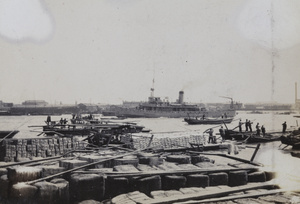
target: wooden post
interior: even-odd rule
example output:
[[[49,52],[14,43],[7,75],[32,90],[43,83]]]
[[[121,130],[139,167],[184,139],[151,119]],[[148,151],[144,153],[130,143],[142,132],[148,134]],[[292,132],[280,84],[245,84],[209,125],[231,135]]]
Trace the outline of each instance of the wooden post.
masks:
[[[152,142],[154,135],[152,134],[148,144],[147,147],[149,148]]]
[[[258,151],[261,144],[259,144],[261,143],[257,144],[256,148],[250,160],[252,163],[257,153],[257,151]]]

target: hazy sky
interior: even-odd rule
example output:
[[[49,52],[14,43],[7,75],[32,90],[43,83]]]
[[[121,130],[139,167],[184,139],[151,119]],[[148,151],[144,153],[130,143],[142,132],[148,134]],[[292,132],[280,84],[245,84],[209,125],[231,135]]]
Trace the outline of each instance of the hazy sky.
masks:
[[[168,97],[170,101],[176,101],[180,90],[185,90],[185,102],[227,102],[228,100],[218,96],[229,96],[240,102],[274,101],[288,103],[293,103],[295,82],[300,86],[300,1],[296,0],[228,0],[224,1],[214,0],[79,0],[0,0],[0,101],[19,103],[28,99],[45,100],[50,103],[73,103],[77,102],[108,103],[120,103],[124,100],[131,101],[147,100],[154,76],[155,96]]]

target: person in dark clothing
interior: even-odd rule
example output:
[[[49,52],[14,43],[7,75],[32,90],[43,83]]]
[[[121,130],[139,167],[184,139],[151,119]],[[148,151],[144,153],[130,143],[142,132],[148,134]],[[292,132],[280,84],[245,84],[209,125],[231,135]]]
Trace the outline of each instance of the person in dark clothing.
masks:
[[[208,143],[215,143],[214,137],[213,134],[213,129],[211,128],[207,131],[205,131],[209,134],[209,138]]]
[[[257,123],[256,128],[256,135],[259,136],[260,136],[260,128],[259,123]]]
[[[250,125],[254,124],[249,120],[248,122],[248,126],[251,133],[252,131],[252,126]]]
[[[261,131],[263,135],[264,136],[265,136],[266,130],[263,124],[261,127]]]
[[[282,128],[282,133],[285,133],[286,131],[287,126],[286,121],[282,124],[283,130]]]
[[[225,132],[223,128],[223,126],[221,126],[221,128],[219,130],[220,135],[222,138],[222,142],[226,141],[225,140]]]
[[[51,121],[51,116],[49,114],[47,117],[46,123],[47,121],[47,125],[50,125]]]
[[[239,132],[242,132],[242,124],[243,124],[241,120],[242,119],[240,119],[238,127],[239,127]]]
[[[249,123],[247,118],[245,124],[245,128],[246,130],[244,131],[248,132]]]

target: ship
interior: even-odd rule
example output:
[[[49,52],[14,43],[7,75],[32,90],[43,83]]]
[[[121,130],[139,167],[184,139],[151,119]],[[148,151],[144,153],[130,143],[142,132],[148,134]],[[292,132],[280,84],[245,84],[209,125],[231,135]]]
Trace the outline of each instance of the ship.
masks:
[[[172,118],[183,118],[188,116],[191,117],[213,117],[215,118],[224,116],[229,117],[233,117],[237,114],[232,100],[230,105],[222,108],[210,108],[202,107],[196,104],[188,104],[184,102],[184,91],[179,91],[179,97],[177,101],[173,103],[163,100],[159,97],[154,97],[154,88],[151,88],[151,94],[147,102],[139,103],[137,106],[133,107],[116,106],[112,106],[102,112],[103,116],[115,116],[124,118],[157,118],[161,117]]]

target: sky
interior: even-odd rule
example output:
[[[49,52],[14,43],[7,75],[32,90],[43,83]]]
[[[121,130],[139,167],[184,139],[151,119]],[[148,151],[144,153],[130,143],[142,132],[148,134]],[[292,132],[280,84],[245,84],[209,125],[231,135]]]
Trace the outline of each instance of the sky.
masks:
[[[0,0],[0,100],[6,102],[21,103],[26,100],[44,100],[51,104],[60,103],[66,104],[83,103],[105,103],[118,104],[124,101],[145,101],[150,95],[150,88],[154,86],[154,95],[170,101],[176,101],[179,91],[184,91],[184,100],[191,103],[222,102],[229,102],[229,100],[220,96],[230,97],[239,102],[246,103],[262,102],[295,103],[295,81],[300,89],[300,2],[296,0],[229,0],[225,1],[213,0],[91,0],[84,1],[78,0]]]

